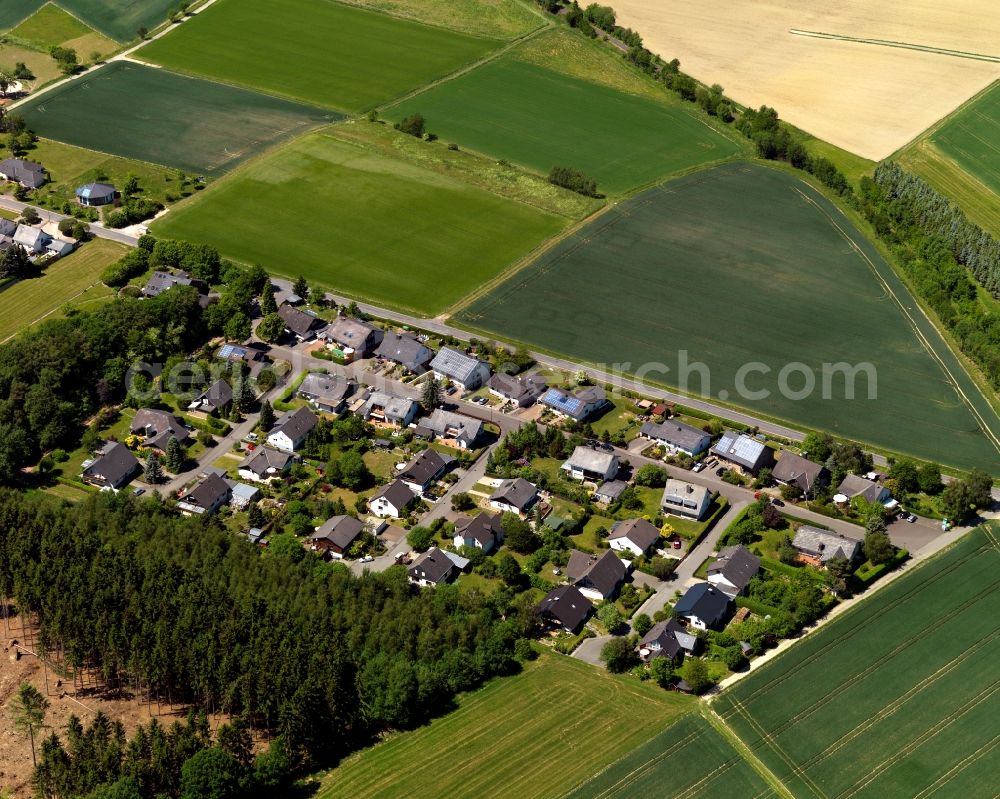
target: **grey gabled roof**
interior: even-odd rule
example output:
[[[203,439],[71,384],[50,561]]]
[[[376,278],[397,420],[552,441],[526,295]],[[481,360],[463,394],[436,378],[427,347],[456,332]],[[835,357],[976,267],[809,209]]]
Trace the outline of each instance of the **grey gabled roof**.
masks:
[[[224,501],[230,494],[231,488],[227,481],[216,473],[210,473],[189,492],[178,500],[183,503],[206,509],[211,507],[221,500]]]
[[[693,510],[698,510],[712,493],[708,488],[674,478],[668,478],[664,486],[661,503],[664,508],[674,505]]]
[[[709,626],[713,626],[719,623],[725,616],[728,610],[730,599],[724,592],[708,583],[702,582],[691,587],[678,601],[674,607],[674,612],[679,615],[696,617]]]
[[[502,501],[515,507],[522,512],[537,498],[537,488],[530,482],[521,478],[503,480],[490,497],[490,501]]]
[[[233,391],[229,383],[221,378],[214,383],[195,400],[198,402],[205,401],[213,407],[217,409],[222,408],[230,404],[234,399]]]
[[[744,434],[740,434],[733,431],[724,431],[718,443],[713,447],[712,452],[753,472],[761,465],[770,461],[769,449],[765,443]]]
[[[327,541],[342,549],[349,547],[364,529],[364,524],[359,520],[350,516],[338,515],[327,520],[311,537],[311,541]]]
[[[761,563],[760,559],[743,546],[729,546],[720,550],[716,560],[707,570],[708,575],[720,574],[740,591],[742,591],[759,570]]]
[[[625,538],[632,542],[645,552],[659,540],[660,532],[652,523],[644,519],[635,518],[616,522],[612,527],[608,537],[612,539]]]
[[[190,433],[178,417],[171,413],[155,409],[140,409],[136,413],[130,426],[130,432],[143,435],[145,439],[144,444],[165,451],[170,438],[175,436],[182,445],[190,438]]]
[[[268,474],[277,475],[281,473],[294,458],[293,454],[265,446],[257,447],[237,468],[251,471],[262,477]]]
[[[596,589],[606,596],[610,595],[626,575],[626,567],[612,550],[608,550],[601,556],[588,554],[574,549],[570,554],[566,569],[566,573],[570,582],[578,585],[585,580],[590,582]]]
[[[286,328],[299,337],[305,337],[311,331],[323,325],[323,320],[317,317],[302,311],[284,302],[278,309],[278,314],[283,321]]]
[[[653,644],[659,644],[659,649],[652,650],[654,656],[664,656],[670,659],[674,659],[685,648],[684,644],[688,644],[692,637],[687,634],[684,629],[674,618],[655,623],[640,641],[640,647],[649,647]]]
[[[324,337],[343,346],[349,347],[357,351],[365,351],[371,347],[377,345],[382,339],[381,330],[366,322],[348,316],[340,316],[327,326],[323,333]]]
[[[83,476],[93,478],[101,478],[110,485],[117,486],[140,469],[140,463],[124,444],[116,442],[109,442],[103,449],[101,455],[83,470]]]
[[[412,398],[395,396],[384,392],[376,391],[369,395],[362,410],[363,415],[370,416],[374,407],[381,407],[386,418],[402,420],[409,415],[417,403]]]
[[[575,630],[584,622],[593,608],[592,603],[573,585],[561,585],[550,591],[539,604],[538,609],[540,615],[551,617],[560,623],[565,628]]]
[[[499,538],[502,534],[501,519],[501,514],[482,513],[474,517],[460,517],[455,520],[455,533],[464,538],[471,538],[484,545]]]
[[[674,447],[688,451],[697,451],[708,434],[704,431],[689,425],[680,422],[668,420],[662,423],[645,422],[639,432],[643,436],[655,440],[664,442]]]
[[[337,405],[350,395],[356,385],[343,376],[320,373],[309,373],[299,386],[298,394],[326,402],[333,405]]]
[[[861,545],[861,541],[844,536],[832,531],[805,525],[798,528],[792,541],[793,547],[803,553],[817,558],[824,564],[833,558],[842,557],[850,561],[856,557]]]
[[[810,490],[817,479],[824,470],[824,466],[790,452],[783,451],[772,470],[774,478],[779,481],[795,485],[805,491]]]
[[[424,485],[433,479],[453,462],[453,458],[446,456],[433,449],[428,448],[417,454],[404,468],[397,476],[401,479],[420,485]]]
[[[178,285],[187,286],[194,286],[200,290],[200,281],[197,281],[184,271],[174,272],[155,270],[143,289],[143,294],[150,297],[158,295]]]
[[[0,162],[0,172],[9,178],[32,188],[36,188],[45,182],[45,170],[40,164],[20,158],[8,158]]]
[[[377,493],[372,496],[370,502],[382,497],[398,510],[405,508],[413,499],[415,495],[411,489],[404,483],[397,479],[381,488]]]
[[[474,373],[481,363],[477,358],[449,347],[442,347],[432,361],[430,365],[433,370],[463,383]]]
[[[423,421],[424,426],[439,436],[445,436],[450,430],[456,440],[464,441],[470,446],[482,435],[483,425],[482,421],[465,415],[438,408],[433,411],[430,417]]]
[[[437,584],[448,577],[456,567],[454,562],[443,551],[436,547],[432,547],[415,561],[409,568],[408,573],[415,579],[425,579]]]
[[[399,363],[411,371],[423,374],[433,356],[433,352],[413,336],[408,334],[399,334],[392,332],[387,332],[384,337],[376,352],[377,356]]]
[[[869,502],[876,502],[886,489],[881,484],[858,475],[848,474],[842,481],[837,489],[838,493],[844,494],[849,498],[853,498],[856,496],[861,496]]]
[[[280,432],[284,433],[291,441],[299,441],[316,427],[318,420],[315,414],[306,408],[300,407],[294,411],[286,413],[268,434],[269,435]]]
[[[614,479],[602,483],[595,492],[594,496],[607,498],[609,501],[613,502],[618,499],[628,486],[628,483],[622,480]]]
[[[579,469],[602,474],[606,473],[616,458],[615,454],[597,450],[590,447],[580,445],[576,447],[566,463]]]

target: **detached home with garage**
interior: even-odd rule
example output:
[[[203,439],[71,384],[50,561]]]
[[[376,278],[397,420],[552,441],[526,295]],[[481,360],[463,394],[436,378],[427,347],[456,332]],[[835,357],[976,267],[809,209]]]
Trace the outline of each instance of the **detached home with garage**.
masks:
[[[483,422],[468,416],[439,408],[434,410],[432,414],[418,425],[417,434],[432,437],[453,445],[460,449],[473,449],[483,433]]]
[[[112,441],[105,444],[94,459],[84,463],[81,477],[85,482],[95,486],[117,490],[125,486],[143,470],[140,463],[124,444]]]
[[[442,347],[429,365],[437,380],[450,379],[468,391],[474,391],[485,385],[490,376],[490,369],[487,364],[470,355],[449,347]]]
[[[267,435],[267,442],[269,446],[288,452],[294,452],[299,449],[310,433],[316,428],[318,421],[317,416],[307,409],[302,407],[287,413],[281,418]]]
[[[560,468],[567,473],[572,479],[584,481],[602,482],[614,479],[617,475],[619,470],[619,462],[617,456],[613,453],[602,451],[581,445],[576,447],[569,459],[564,462]]]
[[[694,655],[699,645],[697,636],[689,634],[675,619],[669,619],[654,624],[639,642],[638,653],[641,660],[647,664],[656,658],[661,657],[677,662],[685,655]]]
[[[442,454],[433,449],[428,448],[413,457],[397,475],[397,479],[403,482],[413,493],[421,494],[425,492],[450,469],[454,462],[453,458]]]
[[[372,514],[381,517],[399,518],[403,516],[408,506],[414,501],[416,494],[404,483],[400,480],[395,480],[381,488],[369,499],[368,504],[369,509]]]
[[[489,553],[502,543],[504,537],[500,514],[482,513],[474,517],[462,516],[455,520],[455,531],[453,542],[456,548],[466,546],[480,549],[485,553]]]
[[[316,410],[331,414],[338,414],[344,409],[347,398],[352,395],[358,384],[353,381],[341,376],[322,373],[310,373],[304,379],[298,388],[297,395],[308,401]]]
[[[195,416],[223,415],[227,414],[234,398],[233,390],[229,383],[221,379],[211,385],[206,391],[199,395],[188,405],[188,413]]]
[[[292,453],[265,446],[261,446],[253,450],[238,467],[238,473],[241,478],[256,482],[267,482],[281,477],[290,467],[296,458]]]
[[[742,546],[729,546],[720,550],[715,561],[708,567],[707,576],[708,582],[714,585],[730,597],[735,597],[743,592],[750,581],[759,571],[761,564],[761,559]]]
[[[694,457],[708,450],[711,444],[711,436],[704,431],[683,423],[669,420],[662,423],[645,422],[640,430],[640,436],[663,448],[672,454],[681,453]]]
[[[284,323],[286,331],[301,342],[308,341],[314,338],[317,330],[323,327],[326,323],[316,316],[302,311],[287,302],[279,306],[277,313]]]
[[[771,468],[774,464],[774,451],[763,442],[749,436],[731,431],[725,431],[719,441],[712,450],[712,453],[730,464],[755,475],[763,468]]]
[[[705,630],[710,629],[720,629],[728,614],[730,605],[730,597],[719,588],[706,582],[701,582],[691,587],[677,602],[673,609],[674,615],[686,619],[690,625],[697,629]]]
[[[178,499],[177,508],[183,515],[200,515],[213,513],[230,500],[232,487],[227,480],[217,473],[210,473],[200,481],[188,492]]]
[[[437,547],[433,547],[417,558],[407,571],[410,582],[422,586],[436,585],[448,582],[455,578],[459,571],[454,561],[443,551]]]
[[[796,531],[791,544],[798,552],[800,561],[816,567],[824,567],[831,559],[842,558],[851,563],[858,557],[862,544],[860,540],[849,538],[833,531],[814,527],[807,525],[801,525]]]
[[[648,553],[657,543],[660,537],[660,530],[647,520],[637,518],[614,522],[608,537],[608,543],[611,549],[629,554],[638,557]]]
[[[490,378],[487,384],[489,392],[496,397],[509,401],[522,408],[533,404],[545,391],[547,387],[543,377],[535,375],[523,377],[518,377],[502,373],[497,373]]]
[[[0,178],[17,183],[26,188],[33,189],[41,187],[47,180],[46,171],[40,164],[20,158],[8,158],[0,162]]]
[[[609,598],[616,594],[627,573],[626,565],[610,549],[600,556],[582,552],[576,549],[571,550],[566,569],[567,581],[574,585],[586,596],[596,601]]]
[[[773,477],[779,484],[793,486],[807,497],[811,497],[817,488],[829,485],[830,475],[825,467],[793,453],[782,451],[772,471]]]
[[[503,479],[489,498],[490,507],[498,511],[515,513],[522,517],[528,514],[539,498],[538,491],[535,485],[523,478]]]
[[[713,493],[708,488],[676,479],[671,478],[666,481],[661,500],[661,509],[666,513],[700,521],[706,514],[712,503]]]
[[[154,449],[165,454],[170,438],[176,438],[179,444],[184,445],[190,440],[190,432],[184,424],[178,417],[171,413],[156,409],[140,409],[135,415],[130,426],[130,432],[143,438],[143,447]]]

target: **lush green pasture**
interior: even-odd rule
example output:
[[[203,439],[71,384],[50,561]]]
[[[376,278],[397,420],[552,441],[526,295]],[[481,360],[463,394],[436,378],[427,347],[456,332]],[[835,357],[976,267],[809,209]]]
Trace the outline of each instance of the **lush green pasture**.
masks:
[[[465,33],[493,38],[513,39],[541,26],[543,17],[540,11],[519,0],[341,0],[352,5],[372,9]]]
[[[3,0],[0,4],[0,30],[5,30],[13,28],[44,5],[47,0]]]
[[[244,85],[308,102],[349,111],[363,110],[399,96],[478,59],[497,46],[498,41],[468,36],[325,0],[283,0],[278,14],[272,0],[220,0],[181,28],[141,49],[140,57],[182,71]]]
[[[80,305],[99,296],[110,296],[110,291],[101,286],[104,291],[83,293],[90,287],[99,283],[99,276],[106,267],[124,255],[128,248],[99,238],[85,244],[75,252],[49,266],[40,277],[20,281],[0,290],[0,342],[4,341],[32,324],[59,312],[65,303]]]
[[[218,174],[281,139],[313,127],[336,116],[311,107],[232,86],[189,77],[125,61],[116,61],[81,79],[69,82],[20,107],[19,111],[36,134],[73,145],[199,173]]]
[[[60,45],[64,42],[84,36],[93,32],[90,28],[64,10],[50,2],[10,31],[12,36],[30,41],[47,48],[53,46]]]
[[[164,21],[169,13],[175,10],[180,4],[174,0],[58,0],[58,4],[100,32],[120,42],[125,42],[137,38],[137,31],[141,26],[151,30]]]
[[[482,689],[459,698],[457,709],[415,731],[399,734],[355,756],[329,774],[317,796],[321,799],[380,797],[451,797],[513,796],[522,799],[548,799],[564,793],[606,763],[633,749],[675,718],[693,708],[693,700],[626,677],[617,677],[564,656],[544,654],[520,675],[492,681]]]
[[[927,796],[943,788],[948,796],[994,797],[997,781],[982,776],[1000,773],[1000,752],[996,713],[1000,680],[1000,579],[1000,551],[995,528],[978,528],[952,549],[897,580],[723,693],[714,704],[723,719],[796,797],[856,797]]]
[[[820,193],[785,172],[741,162],[690,175],[621,203],[457,315],[458,322],[611,368],[617,364],[648,379],[731,402],[764,414],[964,468],[979,466],[1000,474],[1000,455],[979,426],[970,405],[994,431],[1000,429],[996,414],[879,253]],[[876,377],[864,370],[856,373],[854,399],[847,399],[845,376],[827,367],[824,393],[824,364],[872,364]],[[708,381],[695,369],[681,374],[682,362],[707,364]],[[814,391],[799,394],[808,385],[803,370],[814,380]]]
[[[262,265],[273,272],[293,277],[299,274],[349,295],[427,314],[440,313],[561,229],[567,220],[489,193],[457,179],[364,149],[324,132],[302,138],[205,190],[201,196],[171,212],[153,226],[158,234],[214,244],[228,257]]]
[[[745,799],[762,799],[776,794],[718,731],[702,715],[692,714],[683,718],[596,775],[567,795],[567,799],[649,799],[680,796],[690,799],[711,799],[724,796]]]
[[[938,126],[928,140],[947,156],[951,158],[967,172],[987,186],[996,194],[1000,194],[1000,81]]]
[[[521,60],[511,53],[411,98],[390,110],[394,120],[418,111],[426,118],[428,129],[445,139],[547,174],[552,166],[569,166],[595,177],[601,192],[621,192],[669,174],[737,154],[740,146],[672,102],[633,95]]]

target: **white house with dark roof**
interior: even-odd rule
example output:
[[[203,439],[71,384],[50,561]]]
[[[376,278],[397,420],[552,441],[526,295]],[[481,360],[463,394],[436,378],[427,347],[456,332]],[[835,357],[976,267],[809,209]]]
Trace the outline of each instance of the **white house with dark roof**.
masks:
[[[710,629],[719,629],[728,614],[731,600],[729,596],[717,587],[707,582],[700,582],[689,588],[674,606],[673,613],[686,619],[690,625],[697,629],[705,630]]]
[[[286,331],[300,341],[309,341],[316,335],[316,331],[324,326],[325,322],[317,316],[303,311],[286,302],[278,307],[277,313],[284,323]]]
[[[188,412],[193,415],[214,415],[225,412],[230,406],[234,398],[232,387],[224,379],[219,379],[201,394],[196,397],[188,406]]]
[[[707,580],[729,596],[734,597],[742,593],[753,577],[758,573],[761,563],[759,558],[743,546],[728,546],[719,551],[715,561],[707,569]]]
[[[460,449],[473,449],[483,432],[483,421],[437,407],[429,417],[421,422],[421,426],[434,434],[437,439],[452,443]]]
[[[711,436],[707,432],[678,421],[668,420],[662,423],[648,422],[643,424],[639,435],[662,447],[672,454],[681,453],[694,457],[708,450],[711,444]]]
[[[421,494],[427,491],[454,463],[454,459],[433,449],[428,448],[414,456],[397,475],[397,479],[401,481],[415,494]]]
[[[666,513],[696,520],[701,520],[707,512],[712,503],[713,493],[708,488],[676,479],[671,478],[666,481],[661,499],[661,509]]]
[[[637,557],[641,556],[649,552],[660,539],[660,530],[646,519],[633,518],[628,520],[618,521],[613,524],[608,536],[608,544],[611,549],[622,552],[626,552]]]
[[[256,482],[268,482],[281,476],[291,465],[297,459],[292,453],[265,446],[261,446],[251,451],[238,467],[238,473],[241,478]]]
[[[449,347],[442,347],[430,363],[430,367],[434,374],[436,379],[441,380],[446,378],[455,382],[467,390],[475,390],[485,385],[490,376],[490,369],[487,364],[470,355]]]
[[[638,652],[640,659],[647,664],[656,658],[661,657],[676,661],[683,655],[693,655],[698,647],[698,637],[690,634],[673,618],[654,624],[640,641],[638,647]]]
[[[417,558],[407,571],[410,582],[422,586],[436,585],[451,581],[457,575],[459,570],[454,561],[447,553],[436,547],[432,547],[428,551]]]
[[[368,357],[383,341],[384,333],[381,329],[369,323],[347,316],[339,316],[322,331],[319,336],[326,341],[328,349],[331,349],[348,363],[354,360]]]
[[[416,495],[406,484],[399,480],[395,480],[381,488],[368,500],[368,506],[371,514],[381,517],[401,518],[407,507],[414,499]]]
[[[196,484],[193,488],[178,499],[177,508],[183,515],[200,515],[213,513],[229,501],[231,494],[231,484],[217,473],[210,473]]]
[[[413,335],[404,333],[387,332],[375,353],[378,357],[395,362],[412,374],[422,374],[427,371],[428,365],[434,357],[434,353]]]
[[[455,547],[467,546],[480,549],[485,553],[489,553],[502,542],[504,537],[500,514],[482,513],[473,517],[462,516],[455,520],[455,531],[453,542]]]
[[[397,428],[409,426],[416,417],[419,411],[419,404],[411,398],[392,395],[382,391],[375,391],[370,393],[363,406],[358,410],[358,414],[365,420],[378,425],[383,425]]]
[[[627,568],[620,558],[611,550],[607,550],[600,556],[586,553],[573,549],[570,553],[566,568],[567,581],[578,588],[583,595],[595,600],[607,599],[614,595],[626,577]]]
[[[770,468],[774,463],[774,451],[764,443],[753,437],[727,430],[722,435],[719,441],[711,451],[720,458],[752,474],[756,474],[763,468]]]
[[[489,498],[490,507],[501,512],[511,512],[523,516],[527,514],[538,500],[538,491],[535,485],[523,478],[503,479]]]
[[[519,407],[526,407],[531,405],[545,392],[547,387],[544,378],[538,375],[516,376],[496,372],[489,380],[487,384],[489,392],[495,396],[513,403]]]
[[[605,390],[597,386],[584,386],[572,393],[560,388],[553,387],[548,389],[541,395],[539,402],[550,409],[558,415],[581,422],[586,420],[610,405]]]
[[[564,471],[574,480],[602,482],[614,479],[619,471],[619,460],[616,454],[581,445],[576,447],[571,455],[560,467]]]
[[[315,428],[318,422],[316,415],[306,408],[300,407],[294,411],[288,412],[279,420],[268,434],[266,439],[269,446],[288,452],[295,452]]]
[[[142,468],[140,463],[124,444],[112,441],[105,444],[103,448],[98,452],[97,457],[84,463],[81,477],[87,483],[100,487],[106,487],[117,490],[125,486],[141,472]]]
[[[130,433],[143,437],[143,446],[158,450],[162,453],[166,452],[170,438],[176,438],[182,446],[186,444],[190,438],[190,432],[181,420],[175,415],[166,411],[145,408],[137,411],[130,425]]]
[[[342,376],[323,373],[313,372],[305,376],[297,391],[297,395],[308,401],[316,410],[327,413],[336,414],[340,413],[344,408],[347,398],[351,396],[358,384]]]

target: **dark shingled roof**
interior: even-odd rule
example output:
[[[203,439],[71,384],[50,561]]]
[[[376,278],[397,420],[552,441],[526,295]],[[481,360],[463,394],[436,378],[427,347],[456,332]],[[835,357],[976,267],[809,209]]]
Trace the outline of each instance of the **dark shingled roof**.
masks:
[[[315,316],[306,313],[284,302],[278,309],[278,314],[284,322],[286,328],[293,333],[301,338],[305,338],[310,332],[324,324],[323,320]]]
[[[707,570],[707,575],[721,574],[726,580],[734,585],[738,591],[742,591],[759,570],[761,563],[760,559],[743,546],[728,546],[719,551],[717,559]]]
[[[706,582],[701,582],[691,587],[678,601],[674,607],[674,613],[679,615],[696,617],[710,627],[716,626],[724,619],[729,607],[730,600],[728,596],[720,590]]]
[[[626,572],[625,566],[615,553],[609,550],[600,556],[588,554],[574,549],[571,553],[566,568],[566,573],[569,581],[577,586],[588,583],[604,596],[610,596],[620,582],[624,579]]]
[[[576,631],[584,622],[593,608],[592,603],[573,585],[561,585],[549,592],[538,606],[539,614],[543,617],[550,618],[566,629]]]
[[[380,498],[384,498],[394,507],[400,510],[410,503],[415,496],[412,490],[400,480],[396,480],[384,486],[375,494],[371,498],[370,502]]]
[[[357,519],[344,515],[338,515],[327,520],[311,537],[312,542],[326,541],[342,550],[346,550],[361,534],[364,529],[363,523]]]
[[[424,373],[427,369],[427,365],[433,357],[433,352],[421,342],[411,335],[388,332],[376,351],[376,356],[397,362],[414,373]]]
[[[178,417],[171,413],[154,409],[140,409],[136,413],[130,427],[130,432],[144,436],[144,445],[166,451],[170,437],[176,437],[180,444],[185,444],[190,437],[190,433]]]
[[[522,478],[516,478],[502,481],[490,498],[491,501],[502,501],[511,505],[522,512],[537,498],[537,489],[533,484]]]
[[[790,452],[782,452],[772,470],[774,479],[799,487],[803,491],[811,491],[813,486],[817,479],[825,470],[824,466]]]
[[[286,413],[267,435],[272,435],[281,431],[293,441],[300,440],[317,426],[318,419],[308,408],[301,407],[292,412]]]
[[[636,518],[617,522],[612,527],[608,539],[626,538],[638,546],[645,552],[659,540],[660,530],[647,520]]]
[[[455,563],[443,551],[436,547],[432,547],[415,561],[408,569],[409,576],[415,580],[427,580],[434,583],[439,583],[449,578],[456,568]]]
[[[435,450],[428,448],[416,455],[397,476],[399,479],[419,485],[426,485],[452,463],[453,459],[442,454]]]
[[[483,513],[473,517],[460,517],[455,520],[455,534],[463,538],[471,538],[484,545],[502,538],[501,514],[492,515],[488,513]]]
[[[103,449],[101,455],[83,471],[83,478],[102,482],[113,487],[118,487],[123,484],[141,468],[139,462],[126,446],[117,442],[109,442]]]

